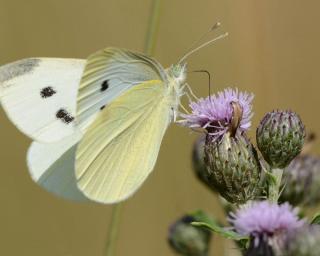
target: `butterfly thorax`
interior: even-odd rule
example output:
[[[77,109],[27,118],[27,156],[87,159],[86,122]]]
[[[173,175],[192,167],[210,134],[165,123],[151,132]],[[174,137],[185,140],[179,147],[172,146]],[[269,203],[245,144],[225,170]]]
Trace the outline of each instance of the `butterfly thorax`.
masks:
[[[173,65],[166,70],[168,82],[168,88],[167,95],[168,103],[171,108],[173,112],[173,122],[176,119],[180,103],[180,99],[181,97],[184,93],[184,86],[186,79],[186,64],[175,64],[177,65]]]

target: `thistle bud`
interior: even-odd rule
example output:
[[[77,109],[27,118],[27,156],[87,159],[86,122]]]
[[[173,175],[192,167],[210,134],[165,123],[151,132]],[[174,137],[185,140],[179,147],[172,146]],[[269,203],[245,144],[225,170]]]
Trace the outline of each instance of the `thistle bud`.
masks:
[[[312,225],[310,226],[306,226],[298,230],[293,236],[288,238],[287,241],[287,245],[285,251],[282,255],[287,256],[316,256],[320,255],[320,226],[318,225]]]
[[[215,188],[212,186],[208,180],[208,175],[207,168],[204,161],[205,153],[204,154],[205,141],[206,137],[202,135],[198,138],[194,144],[192,154],[192,163],[195,174],[200,181],[207,187],[213,191],[216,192]]]
[[[191,225],[191,223],[195,221],[200,221],[194,216],[190,215],[186,215],[177,221],[170,227],[169,232],[169,238],[168,240],[171,247],[178,253],[182,255],[189,256],[207,256],[209,248],[209,242],[211,237],[211,233],[207,230]]]
[[[299,154],[302,148],[304,142],[305,132],[304,126],[301,121],[299,117],[296,113],[289,111],[274,111],[266,114],[262,120],[257,130],[256,135],[258,147],[262,154],[264,158],[272,168],[285,168],[292,160],[295,157]]]
[[[280,200],[289,202],[293,205],[303,204],[304,205],[315,205],[320,203],[320,195],[319,191],[320,183],[320,158],[310,155],[302,155],[295,158],[284,171],[283,183],[284,189],[281,195]]]
[[[255,199],[260,192],[260,186],[261,166],[256,151],[244,133],[237,133],[232,137],[230,133],[226,133],[220,140],[212,140],[211,135],[207,135],[205,149],[205,161],[207,166],[208,176],[208,180],[212,186],[214,186],[225,199],[232,203],[242,204],[252,199]]]

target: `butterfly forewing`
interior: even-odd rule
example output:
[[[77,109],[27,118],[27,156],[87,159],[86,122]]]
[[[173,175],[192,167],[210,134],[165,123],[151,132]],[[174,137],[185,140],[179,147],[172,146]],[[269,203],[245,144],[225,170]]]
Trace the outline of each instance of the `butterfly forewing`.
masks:
[[[13,123],[24,133],[28,136],[37,141],[48,142],[54,142],[72,134],[75,130],[76,125],[75,118],[77,93],[79,84],[85,64],[85,60],[75,59],[34,58],[32,59],[25,59],[0,67],[0,94],[2,106]]]

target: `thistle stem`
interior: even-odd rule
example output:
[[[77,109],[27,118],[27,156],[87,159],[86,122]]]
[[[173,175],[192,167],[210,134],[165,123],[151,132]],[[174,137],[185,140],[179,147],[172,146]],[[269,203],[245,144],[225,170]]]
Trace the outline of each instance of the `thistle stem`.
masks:
[[[160,15],[160,6],[161,0],[153,0],[152,3],[150,15],[146,37],[144,52],[150,55],[152,54],[155,48],[156,44],[157,30],[158,30]],[[106,247],[105,256],[114,256],[115,247],[118,236],[120,217],[122,208],[122,204],[119,203],[113,207],[112,212],[109,228],[108,238],[106,243]]]
[[[278,202],[280,191],[281,181],[283,173],[283,169],[275,168],[271,170],[271,172],[275,179],[275,182],[269,185],[269,200],[276,203],[277,202]]]

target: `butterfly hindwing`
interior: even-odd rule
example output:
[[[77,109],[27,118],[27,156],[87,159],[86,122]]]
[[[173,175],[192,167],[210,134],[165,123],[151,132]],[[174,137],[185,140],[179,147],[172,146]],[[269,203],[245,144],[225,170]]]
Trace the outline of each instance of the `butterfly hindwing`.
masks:
[[[89,201],[78,188],[77,185],[74,172],[75,156],[77,144],[81,138],[81,134],[74,133],[74,134],[55,143],[45,143],[33,142],[29,148],[27,156],[27,161],[30,175],[35,182],[48,191],[64,198],[79,201]]]
[[[171,110],[165,96],[167,86],[162,80],[152,80],[140,84],[133,87],[114,100],[108,107],[104,109],[90,126],[78,146],[76,157],[76,175],[79,187],[87,197],[96,201],[106,203],[111,203],[118,202],[125,199],[131,195],[136,191],[151,172],[155,164],[163,136],[171,119],[170,113]]]
[[[76,125],[75,119],[76,109],[76,103],[78,88],[85,64],[85,60],[77,59],[34,58],[32,59],[25,59],[0,67],[0,93],[1,103],[8,116],[11,120],[22,132],[36,141],[45,142],[54,142],[74,133]]]

